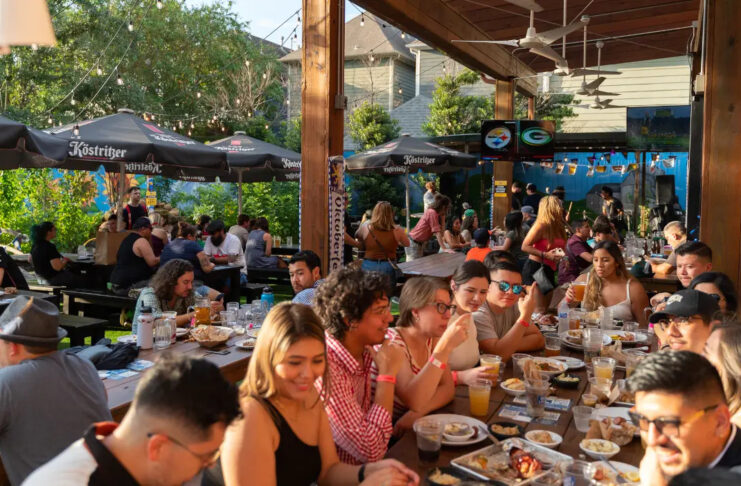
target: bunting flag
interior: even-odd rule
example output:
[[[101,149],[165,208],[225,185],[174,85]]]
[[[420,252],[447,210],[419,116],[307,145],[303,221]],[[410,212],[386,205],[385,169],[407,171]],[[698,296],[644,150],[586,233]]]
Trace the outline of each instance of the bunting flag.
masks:
[[[522,163],[525,170],[526,170],[534,166],[535,164],[535,162],[529,161],[523,161]]]
[[[607,171],[607,166],[596,166],[596,168],[595,168],[597,173],[606,173]]]
[[[556,166],[555,173],[558,174],[562,174],[563,170],[564,170],[565,164],[563,163],[557,163]]]
[[[621,167],[621,172],[620,170],[621,175],[623,175],[627,173],[629,165],[623,165],[623,166],[619,166]]]
[[[590,166],[589,168],[588,166],[587,177],[593,177],[594,173],[594,166]]]
[[[549,169],[553,167],[553,162],[541,162],[541,167],[544,168]]]
[[[638,164],[636,163],[632,163],[628,165],[628,170],[630,171],[637,170],[638,168]]]
[[[589,164],[594,164],[596,160],[596,157],[592,156],[587,158]]]
[[[677,157],[672,156],[662,161],[665,168],[672,168],[675,166],[676,158]]]
[[[623,165],[614,165],[616,166],[612,166],[612,171],[615,173],[623,173]]]
[[[568,169],[569,169],[568,172],[569,175],[575,175],[577,170],[578,164],[574,163],[570,163]]]

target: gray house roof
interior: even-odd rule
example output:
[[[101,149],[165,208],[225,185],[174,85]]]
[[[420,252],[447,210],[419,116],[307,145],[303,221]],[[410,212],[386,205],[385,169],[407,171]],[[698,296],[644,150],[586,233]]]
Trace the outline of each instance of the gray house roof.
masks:
[[[396,119],[399,123],[402,134],[408,134],[414,137],[426,137],[427,135],[422,131],[421,126],[428,118],[430,111],[430,106],[432,99],[426,96],[419,95],[394,109],[390,113],[391,118]]]
[[[387,56],[396,56],[410,64],[414,64],[414,59],[405,44],[415,39],[407,35],[402,39],[402,31],[369,13],[364,12],[364,26],[360,26],[361,16],[356,16],[345,24],[345,59],[368,56],[372,51],[374,56],[382,57]],[[298,49],[281,58],[280,62],[301,62],[302,50]]]
[[[247,39],[259,46],[274,53],[279,56],[284,56],[292,52],[293,52],[289,47],[283,46],[279,44],[251,34],[247,33],[246,35]]]

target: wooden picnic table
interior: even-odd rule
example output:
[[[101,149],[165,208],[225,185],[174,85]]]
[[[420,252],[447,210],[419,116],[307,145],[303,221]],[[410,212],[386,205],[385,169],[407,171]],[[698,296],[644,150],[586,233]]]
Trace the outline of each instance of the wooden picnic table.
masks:
[[[583,459],[591,462],[595,460],[585,456],[578,445],[586,435],[576,429],[571,411],[561,413],[558,422],[554,425],[546,425],[522,422],[499,416],[499,412],[505,404],[513,404],[515,398],[506,394],[498,385],[491,390],[488,414],[484,417],[474,417],[487,424],[498,422],[515,422],[523,426],[526,432],[530,430],[547,430],[557,433],[563,437],[563,441],[555,450],[578,459]],[[388,452],[386,457],[397,459],[418,473],[424,484],[427,472],[436,467],[448,466],[453,459],[488,446],[492,443],[487,439],[474,445],[453,447],[444,445],[441,449],[439,459],[434,463],[424,463],[418,457],[416,438],[414,431],[407,431],[403,436]],[[453,402],[429,414],[445,413],[471,416],[467,386],[457,386]],[[581,380],[578,389],[568,389],[558,388],[554,396],[571,400],[570,407],[581,404],[581,396],[589,387],[586,377],[586,368],[578,370],[569,370],[570,374],[578,376]],[[638,467],[644,453],[640,439],[636,437],[633,441],[622,447],[619,453],[610,460],[627,463]],[[513,364],[511,360],[506,366],[502,365],[499,383],[513,376]],[[583,359],[583,353],[572,351],[562,346],[561,355]],[[624,371],[615,370],[615,379],[624,378]],[[542,356],[542,352],[528,354]],[[656,349],[655,339],[652,349]]]
[[[465,260],[465,255],[459,252],[451,253],[438,253],[422,257],[411,261],[400,263],[399,266],[406,277],[423,276],[427,276],[438,277],[448,279],[453,275],[455,271]]]
[[[59,298],[58,296],[46,293],[27,290],[18,290],[16,294],[11,294],[5,293],[0,296],[0,312],[4,311],[15,299],[17,295],[24,295],[41,299],[47,300],[57,305],[59,304]]]
[[[290,257],[300,251],[302,251],[298,245],[282,245],[280,246],[273,246],[271,250],[271,254]]]

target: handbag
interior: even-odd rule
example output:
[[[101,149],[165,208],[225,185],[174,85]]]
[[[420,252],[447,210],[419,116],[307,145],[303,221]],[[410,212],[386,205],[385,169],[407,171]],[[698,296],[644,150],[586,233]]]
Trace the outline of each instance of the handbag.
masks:
[[[402,271],[396,262],[387,257],[387,261],[391,266],[394,271],[395,275],[395,279],[397,282],[403,279],[404,275]],[[380,248],[386,252],[385,248],[378,239],[372,230],[368,226],[368,230]]]
[[[545,295],[552,291],[555,287],[553,283],[550,279],[545,269],[545,264],[541,263],[540,267],[533,275],[533,279],[537,284],[540,292]]]

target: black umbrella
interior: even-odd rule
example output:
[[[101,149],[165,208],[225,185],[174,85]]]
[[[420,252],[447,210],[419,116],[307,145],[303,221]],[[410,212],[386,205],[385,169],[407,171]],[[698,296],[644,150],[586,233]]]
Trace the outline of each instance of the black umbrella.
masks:
[[[242,202],[242,182],[266,182],[275,179],[281,181],[296,181],[300,180],[301,162],[301,154],[292,151],[248,136],[243,132],[238,131],[232,136],[212,142],[208,146],[226,153],[227,159],[231,170],[229,176],[221,177],[221,181],[238,182],[238,206],[241,212]]]
[[[62,168],[77,170],[95,170],[102,164],[107,171],[118,171],[138,174],[157,175],[186,180],[205,180],[209,177],[224,176],[228,174],[228,166],[225,155],[221,152],[177,133],[165,129],[134,115],[131,110],[121,109],[118,113],[49,130],[53,135],[68,141],[68,158]]]
[[[50,168],[60,166],[66,158],[67,152],[67,143],[49,134],[4,117],[0,116],[0,170],[23,168]]]
[[[349,172],[379,172],[387,174],[406,174],[406,197],[407,229],[409,229],[409,172],[420,169],[425,172],[448,172],[463,169],[472,169],[476,167],[478,161],[477,157],[451,149],[414,137],[404,135],[399,138],[347,158],[344,163]]]

